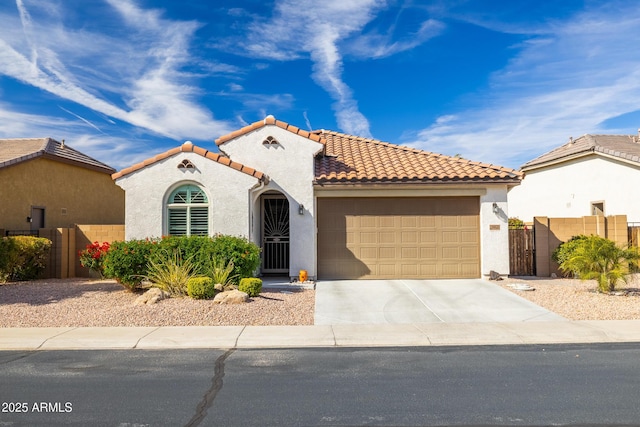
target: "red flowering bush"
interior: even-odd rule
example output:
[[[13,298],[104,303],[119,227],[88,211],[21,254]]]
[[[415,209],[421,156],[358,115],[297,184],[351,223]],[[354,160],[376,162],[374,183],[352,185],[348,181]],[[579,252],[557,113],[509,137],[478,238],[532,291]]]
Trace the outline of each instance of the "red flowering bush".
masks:
[[[104,267],[103,263],[106,255],[109,250],[110,246],[109,242],[104,242],[101,244],[97,241],[86,246],[86,249],[79,251],[78,255],[80,262],[83,267],[88,268],[92,271],[97,272],[103,278]]]

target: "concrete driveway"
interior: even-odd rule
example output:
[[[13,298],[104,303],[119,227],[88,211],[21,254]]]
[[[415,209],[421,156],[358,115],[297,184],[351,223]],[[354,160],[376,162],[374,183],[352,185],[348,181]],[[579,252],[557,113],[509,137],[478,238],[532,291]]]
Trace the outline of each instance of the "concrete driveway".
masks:
[[[319,281],[316,285],[315,325],[348,324],[390,324],[413,323],[441,323],[500,322],[558,321],[566,319],[514,294],[492,282],[481,279],[456,279],[452,280],[363,280]]]

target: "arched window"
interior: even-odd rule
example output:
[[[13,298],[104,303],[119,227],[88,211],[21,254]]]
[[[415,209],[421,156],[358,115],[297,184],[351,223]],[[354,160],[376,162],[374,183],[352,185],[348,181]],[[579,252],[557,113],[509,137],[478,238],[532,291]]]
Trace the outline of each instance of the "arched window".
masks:
[[[167,202],[168,235],[208,235],[209,214],[208,199],[204,191],[200,188],[194,185],[185,185],[178,188],[172,192]]]

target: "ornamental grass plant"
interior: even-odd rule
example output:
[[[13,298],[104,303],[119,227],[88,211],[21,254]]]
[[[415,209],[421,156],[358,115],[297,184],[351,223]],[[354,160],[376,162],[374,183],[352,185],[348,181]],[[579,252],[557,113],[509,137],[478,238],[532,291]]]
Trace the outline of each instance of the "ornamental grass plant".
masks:
[[[167,292],[173,296],[184,296],[188,295],[188,283],[190,279],[198,275],[197,267],[191,260],[191,258],[183,259],[178,251],[174,251],[169,255],[159,256],[149,261],[148,265],[146,278],[156,287]]]

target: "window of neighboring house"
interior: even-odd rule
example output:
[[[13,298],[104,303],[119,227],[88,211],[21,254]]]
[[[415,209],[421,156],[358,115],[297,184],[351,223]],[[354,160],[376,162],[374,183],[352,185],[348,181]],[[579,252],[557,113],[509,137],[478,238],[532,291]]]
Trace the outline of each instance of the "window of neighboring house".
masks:
[[[591,205],[591,215],[598,216],[604,216],[604,202],[592,202]]]
[[[178,188],[172,192],[167,202],[168,234],[180,236],[184,235],[188,236],[193,235],[208,235],[209,210],[208,198],[202,189],[194,185],[185,185]]]

